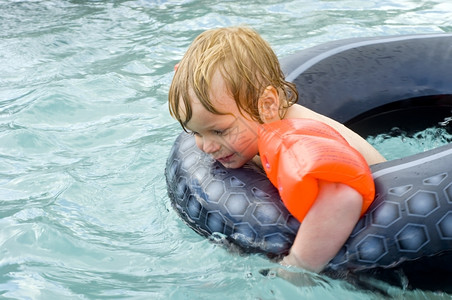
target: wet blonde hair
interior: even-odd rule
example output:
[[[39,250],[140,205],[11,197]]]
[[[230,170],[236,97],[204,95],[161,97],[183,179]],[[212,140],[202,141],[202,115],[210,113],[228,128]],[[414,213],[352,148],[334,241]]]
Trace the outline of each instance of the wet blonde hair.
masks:
[[[258,107],[258,100],[267,86],[274,86],[278,91],[280,99],[280,117],[284,117],[285,109],[297,102],[298,94],[294,84],[286,81],[277,57],[267,42],[255,31],[246,27],[229,27],[209,30],[199,35],[193,42],[178,65],[169,92],[169,107],[170,113],[184,128],[192,117],[191,100],[191,95],[195,95],[207,111],[216,114],[227,114],[227,112],[220,112],[213,106],[209,95],[211,80],[215,72],[219,70],[225,82],[227,90],[235,100],[240,112],[246,111],[252,119],[261,123]]]

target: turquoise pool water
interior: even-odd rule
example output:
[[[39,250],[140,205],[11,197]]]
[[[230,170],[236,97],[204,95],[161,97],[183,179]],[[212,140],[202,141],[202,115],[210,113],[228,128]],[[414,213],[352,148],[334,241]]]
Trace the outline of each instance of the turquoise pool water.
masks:
[[[356,290],[342,281],[312,275],[310,284],[293,284],[275,276],[263,276],[258,271],[278,266],[261,257],[233,255],[200,237],[182,223],[171,208],[166,193],[164,174],[165,161],[173,141],[180,131],[179,125],[169,117],[166,100],[174,65],[181,57],[192,39],[205,29],[220,26],[247,24],[259,31],[271,44],[281,58],[297,50],[332,40],[351,37],[420,33],[452,32],[452,4],[447,0],[428,1],[412,0],[373,1],[321,0],[287,1],[104,1],[0,1],[0,298],[13,299],[295,299],[381,299],[381,294]],[[441,299],[450,297],[436,293],[418,291],[410,292],[388,287],[388,291],[397,299]]]
[[[385,132],[374,136],[367,137],[367,141],[373,145],[387,160],[395,159],[411,155],[436,148],[448,144],[452,142],[452,134],[445,128],[439,125],[438,126],[426,128],[422,130],[411,133],[397,127],[392,128],[389,132]]]

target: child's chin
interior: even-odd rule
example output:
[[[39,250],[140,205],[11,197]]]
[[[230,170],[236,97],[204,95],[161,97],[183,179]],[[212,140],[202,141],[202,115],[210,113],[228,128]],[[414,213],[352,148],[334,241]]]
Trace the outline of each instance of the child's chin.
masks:
[[[234,161],[235,162],[221,163],[225,168],[231,169],[234,169],[241,168],[245,163],[236,162]]]

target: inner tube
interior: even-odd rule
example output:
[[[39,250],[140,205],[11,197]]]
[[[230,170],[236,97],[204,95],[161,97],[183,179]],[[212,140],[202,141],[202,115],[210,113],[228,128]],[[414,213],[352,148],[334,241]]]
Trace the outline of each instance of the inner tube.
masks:
[[[384,126],[405,126],[409,128],[426,125],[425,120],[443,121],[450,116],[452,108],[452,34],[433,34],[349,39],[331,42],[300,51],[281,60],[281,66],[288,80],[295,83],[300,95],[300,104],[343,123],[364,136],[378,130],[382,132],[391,129]],[[438,287],[438,281],[444,282],[452,273],[452,161],[452,144],[422,153],[370,166],[377,190],[375,199],[358,223],[344,246],[323,271],[328,274],[360,273],[386,276],[398,269],[408,278],[410,287],[417,288],[450,290],[448,282]],[[261,253],[271,258],[278,258],[288,253],[300,224],[287,210],[280,200],[278,192],[260,168],[250,163],[239,169],[227,169],[198,149],[192,136],[183,132],[177,137],[168,158],[165,172],[169,197],[173,207],[185,223],[199,234],[226,245],[228,249],[242,253]],[[423,278],[424,273],[430,277]]]

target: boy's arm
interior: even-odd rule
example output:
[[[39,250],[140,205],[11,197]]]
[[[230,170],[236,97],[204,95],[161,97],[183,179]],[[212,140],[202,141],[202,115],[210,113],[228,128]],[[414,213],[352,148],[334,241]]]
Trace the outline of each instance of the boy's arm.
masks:
[[[293,245],[288,256],[283,259],[283,264],[295,266],[308,270],[316,272],[320,272],[327,264],[339,251],[348,238],[359,219],[363,201],[361,194],[354,189],[345,184],[323,181],[319,180],[319,191],[318,196],[299,228]]]

